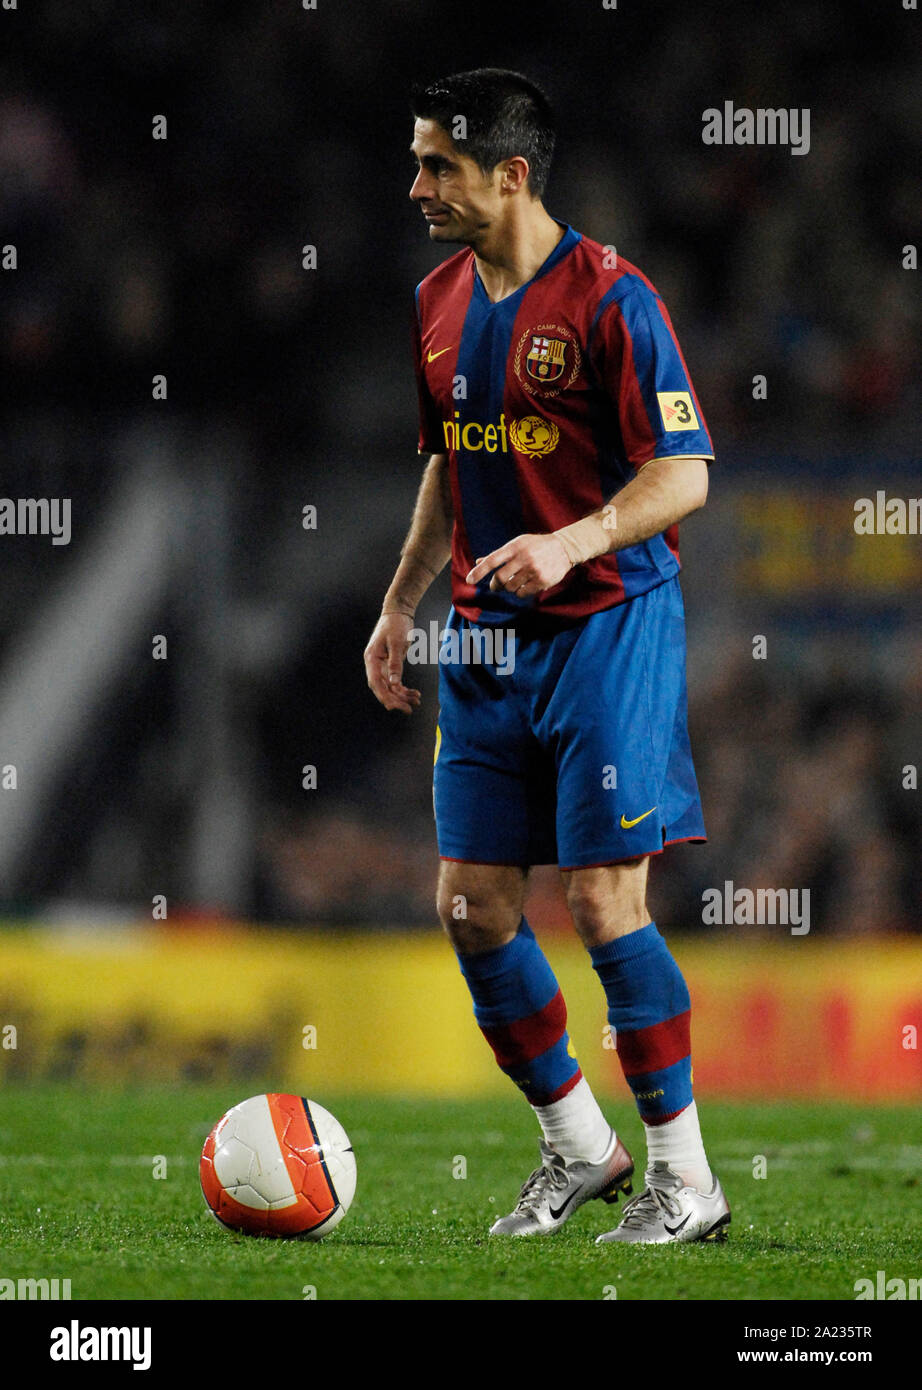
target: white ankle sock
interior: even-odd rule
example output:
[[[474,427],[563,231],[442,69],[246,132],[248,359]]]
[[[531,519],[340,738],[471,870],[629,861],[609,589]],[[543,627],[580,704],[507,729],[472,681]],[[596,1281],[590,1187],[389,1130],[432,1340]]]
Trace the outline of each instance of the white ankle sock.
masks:
[[[702,1192],[710,1192],[713,1186],[713,1176],[709,1167],[702,1139],[696,1105],[694,1101],[673,1119],[659,1125],[644,1125],[647,1142],[649,1168],[658,1160],[665,1160],[672,1171],[680,1175],[686,1184]]]
[[[601,1161],[613,1143],[613,1131],[595,1099],[586,1079],[582,1077],[575,1087],[563,1098],[549,1105],[535,1108],[546,1143],[565,1159],[579,1159],[594,1163]]]

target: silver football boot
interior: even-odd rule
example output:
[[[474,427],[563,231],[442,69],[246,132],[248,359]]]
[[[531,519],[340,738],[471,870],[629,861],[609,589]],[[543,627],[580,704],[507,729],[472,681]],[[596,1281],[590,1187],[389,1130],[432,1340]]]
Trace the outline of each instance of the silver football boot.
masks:
[[[671,1171],[665,1161],[659,1160],[646,1172],[646,1188],[625,1205],[623,1218],[617,1228],[597,1237],[596,1244],[608,1242],[659,1243],[704,1241],[721,1242],[727,1238],[726,1228],[731,1220],[730,1208],[719,1182],[715,1176],[713,1189],[708,1194],[686,1186],[679,1175]]]
[[[511,1213],[496,1220],[490,1230],[491,1235],[523,1236],[549,1234],[560,1228],[581,1205],[597,1197],[609,1203],[616,1203],[619,1192],[628,1195],[632,1192],[633,1159],[621,1141],[616,1139],[611,1146],[611,1151],[601,1162],[594,1164],[581,1160],[567,1161],[544,1142],[540,1143],[542,1165],[532,1173],[523,1186],[517,1204]]]

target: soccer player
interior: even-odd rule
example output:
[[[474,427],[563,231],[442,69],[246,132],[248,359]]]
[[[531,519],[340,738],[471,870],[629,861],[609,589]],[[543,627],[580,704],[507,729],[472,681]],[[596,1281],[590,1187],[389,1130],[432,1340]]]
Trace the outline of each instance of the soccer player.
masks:
[[[731,1213],[708,1163],[692,1091],[688,989],[644,902],[649,858],[674,841],[706,839],[687,731],[684,616],[676,523],[705,503],[712,444],[665,306],[650,281],[630,263],[548,214],[542,200],[555,138],[552,114],[544,93],[518,73],[485,68],[449,77],[413,92],[415,177],[410,193],[434,242],[463,245],[417,288],[414,341],[420,409],[419,451],[429,456],[401,559],[364,655],[369,686],[385,708],[412,714],[421,698],[401,677],[418,602],[451,556],[452,601],[441,654],[434,796],[440,863],[438,910],[473,998],[475,1017],[502,1068],[534,1107],[542,1132],[540,1166],[527,1178],[513,1212],[495,1221],[491,1234],[524,1236],[554,1232],[587,1200],[632,1193],[633,1159],[595,1100],[569,1041],[562,991],[522,912],[528,868],[558,863],[571,916],[604,990],[618,1057],[643,1122],[648,1154],[644,1189],[627,1203],[619,1226],[598,1240],[656,1243],[723,1239]],[[497,651],[484,640],[500,628],[512,634],[514,661],[480,659]]]

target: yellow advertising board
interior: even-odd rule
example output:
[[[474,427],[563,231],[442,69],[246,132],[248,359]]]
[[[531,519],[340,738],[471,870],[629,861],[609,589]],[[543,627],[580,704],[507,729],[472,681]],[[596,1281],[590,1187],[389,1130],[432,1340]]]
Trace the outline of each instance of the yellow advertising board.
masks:
[[[473,1020],[471,1002],[453,954],[441,934],[295,932],[223,927],[216,929],[96,931],[77,935],[37,929],[6,929],[0,936],[0,1080],[158,1081],[259,1079],[279,1089],[312,1094],[341,1091],[466,1096],[509,1090]],[[694,1077],[697,1095],[774,1098],[918,1099],[922,1090],[922,946],[907,938],[869,942],[792,940],[755,945],[715,936],[669,940],[691,990]],[[569,1028],[583,1071],[602,1094],[626,1096],[599,983],[579,943],[552,939],[546,949],[569,1005]]]

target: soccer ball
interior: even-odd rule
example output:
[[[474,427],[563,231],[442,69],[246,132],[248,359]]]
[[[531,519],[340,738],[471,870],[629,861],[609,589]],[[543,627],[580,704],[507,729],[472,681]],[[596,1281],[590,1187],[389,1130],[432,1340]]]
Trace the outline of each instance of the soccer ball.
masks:
[[[200,1178],[205,1201],[216,1219],[228,1228],[256,1235],[321,1239],[337,1226],[350,1207],[356,1187],[356,1162],[348,1136],[333,1115],[313,1101],[293,1095],[272,1093],[252,1097],[231,1108],[217,1123],[205,1142],[200,1163]]]

